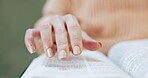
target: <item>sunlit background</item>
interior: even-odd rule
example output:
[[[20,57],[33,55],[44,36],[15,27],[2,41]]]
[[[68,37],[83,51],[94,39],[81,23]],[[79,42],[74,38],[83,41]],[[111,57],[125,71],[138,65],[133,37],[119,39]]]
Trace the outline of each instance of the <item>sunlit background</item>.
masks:
[[[30,55],[26,48],[24,44],[24,38],[25,30],[28,28],[32,28],[35,22],[41,15],[41,10],[45,1],[46,0],[0,0],[0,78],[18,78],[23,72],[30,63],[33,58],[36,57],[36,54]]]

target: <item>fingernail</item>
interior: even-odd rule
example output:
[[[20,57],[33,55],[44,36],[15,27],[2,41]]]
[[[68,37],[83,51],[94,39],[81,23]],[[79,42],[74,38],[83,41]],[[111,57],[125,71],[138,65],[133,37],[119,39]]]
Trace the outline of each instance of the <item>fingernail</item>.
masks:
[[[34,53],[34,46],[33,48],[29,42],[27,47],[28,49],[31,54]]]
[[[97,43],[101,46],[99,47],[102,47],[102,43],[100,42]]]
[[[81,54],[81,51],[79,47],[77,46],[75,46],[73,52],[74,50],[74,55],[78,55]]]
[[[53,56],[53,52],[51,48],[49,48],[46,50],[47,54],[48,57],[52,57]]]
[[[67,53],[63,50],[61,52],[60,50],[59,57],[61,59],[65,59],[67,57]]]

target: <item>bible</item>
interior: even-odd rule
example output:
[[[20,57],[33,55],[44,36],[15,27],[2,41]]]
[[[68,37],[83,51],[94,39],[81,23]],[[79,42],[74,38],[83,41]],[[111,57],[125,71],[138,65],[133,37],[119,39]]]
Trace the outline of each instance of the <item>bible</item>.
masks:
[[[52,57],[54,58],[49,58],[44,55],[46,54],[43,54],[34,59],[30,65],[24,73],[21,78],[148,78],[148,41],[147,39],[145,40],[138,40],[121,42],[117,44],[114,45],[110,50],[108,56],[106,56],[102,53],[98,51],[92,51],[84,50],[82,54],[78,56],[75,56],[71,55],[69,59],[65,61],[61,61],[57,59],[57,56]]]

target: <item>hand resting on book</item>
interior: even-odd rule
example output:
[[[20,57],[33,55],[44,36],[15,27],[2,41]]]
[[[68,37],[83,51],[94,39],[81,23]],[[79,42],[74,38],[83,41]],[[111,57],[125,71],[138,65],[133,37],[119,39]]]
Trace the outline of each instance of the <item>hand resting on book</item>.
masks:
[[[26,32],[25,38],[25,42],[27,49],[31,52],[29,53],[33,53],[38,49],[43,52],[41,53],[45,52],[45,54],[49,57],[51,57],[55,55],[56,52],[59,56],[59,59],[63,60],[68,58],[70,50],[71,50],[73,55],[80,55],[83,49],[83,47],[89,50],[90,50],[94,51],[99,49],[101,47],[101,43],[94,40],[88,36],[85,32],[81,30],[79,23],[75,17],[73,15],[69,14],[64,16],[56,15],[48,16],[44,16],[38,21],[37,22],[35,28],[32,29],[28,29]],[[57,48],[57,52],[56,50]]]

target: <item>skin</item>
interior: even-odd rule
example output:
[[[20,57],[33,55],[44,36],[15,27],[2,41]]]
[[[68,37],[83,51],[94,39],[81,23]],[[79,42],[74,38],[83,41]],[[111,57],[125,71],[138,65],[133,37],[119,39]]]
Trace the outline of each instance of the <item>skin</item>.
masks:
[[[83,31],[82,31],[78,21],[77,21],[76,17],[70,14],[68,14],[63,16],[57,15],[49,16],[45,16],[36,23],[38,23],[36,27],[32,29],[28,29],[26,32],[25,38],[25,42],[26,46],[30,53],[32,53],[36,52],[37,48],[37,42],[35,40],[36,37],[37,41],[41,41],[42,46],[43,50],[46,54],[48,57],[52,57],[57,53],[59,57],[60,60],[63,60],[68,59],[70,50],[72,51],[72,54],[76,56],[81,54],[83,49],[83,47],[89,50],[90,50],[94,51],[99,49],[101,47],[101,43],[94,40],[90,37]],[[53,45],[55,45],[54,43],[56,42],[56,46]],[[94,48],[89,48],[89,47],[93,47]],[[57,51],[54,49],[57,48]]]

